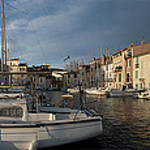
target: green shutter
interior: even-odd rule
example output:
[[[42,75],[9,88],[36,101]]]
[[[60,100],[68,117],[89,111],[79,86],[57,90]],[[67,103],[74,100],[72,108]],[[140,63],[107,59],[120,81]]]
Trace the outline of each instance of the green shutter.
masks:
[[[138,78],[138,71],[136,69],[135,74],[135,78]]]
[[[140,85],[140,89],[144,88],[142,86],[142,82]]]
[[[119,75],[119,82],[121,82],[121,72]]]

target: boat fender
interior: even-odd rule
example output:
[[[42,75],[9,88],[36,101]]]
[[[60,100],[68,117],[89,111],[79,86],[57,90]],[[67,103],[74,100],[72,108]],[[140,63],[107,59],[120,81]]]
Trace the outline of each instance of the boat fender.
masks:
[[[32,141],[32,143],[30,145],[29,150],[37,150],[39,143],[36,141]]]

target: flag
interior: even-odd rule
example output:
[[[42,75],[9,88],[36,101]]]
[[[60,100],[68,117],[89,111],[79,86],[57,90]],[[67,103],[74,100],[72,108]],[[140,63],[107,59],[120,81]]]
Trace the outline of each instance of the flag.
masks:
[[[64,62],[69,59],[70,59],[70,58],[69,54],[64,60]]]

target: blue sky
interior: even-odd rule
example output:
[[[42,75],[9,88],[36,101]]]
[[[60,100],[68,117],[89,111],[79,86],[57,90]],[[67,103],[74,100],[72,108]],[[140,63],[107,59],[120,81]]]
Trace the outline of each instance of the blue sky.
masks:
[[[12,39],[13,46],[12,47],[12,57],[19,57],[23,62],[27,62],[29,65],[34,64],[34,65],[46,63],[45,59],[39,45],[32,28],[31,23],[33,24],[39,39],[48,63],[53,67],[64,67],[65,63],[69,63],[69,60],[64,63],[63,59],[68,55],[70,55],[72,60],[78,60],[83,59],[85,63],[89,63],[90,60],[94,57],[100,57],[100,48],[103,47],[103,52],[105,55],[105,47],[108,47],[109,53],[110,54],[122,48],[127,47],[129,43],[134,42],[140,45],[140,41],[144,38],[146,42],[150,42],[150,19],[149,15],[150,5],[150,0],[22,0],[24,1],[29,13],[31,21],[29,19],[25,12],[24,6],[21,0],[5,0],[6,33],[8,38]],[[14,9],[14,7],[18,9]]]

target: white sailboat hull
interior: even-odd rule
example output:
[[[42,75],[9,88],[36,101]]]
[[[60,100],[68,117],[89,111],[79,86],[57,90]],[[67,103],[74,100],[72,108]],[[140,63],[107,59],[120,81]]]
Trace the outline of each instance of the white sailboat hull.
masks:
[[[86,89],[85,92],[86,94],[97,95],[107,95],[108,91],[106,90],[96,90]]]
[[[0,132],[1,130],[0,136],[1,140],[0,145],[0,149],[4,148],[4,149],[8,148],[13,149],[25,150],[50,147],[66,144],[78,141],[83,140],[94,137],[98,135],[102,132],[102,120],[98,117],[94,117],[94,118],[83,120],[73,121],[66,121],[64,120],[60,122],[50,123],[44,123],[37,125],[28,124],[28,125],[24,124],[18,125],[20,126],[13,124],[8,126],[4,124],[4,128],[0,126]]]

